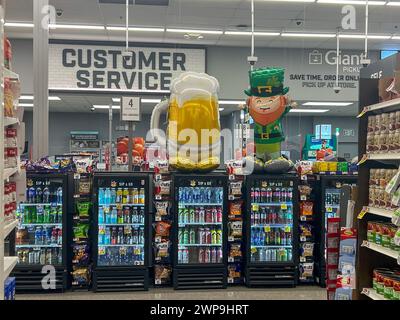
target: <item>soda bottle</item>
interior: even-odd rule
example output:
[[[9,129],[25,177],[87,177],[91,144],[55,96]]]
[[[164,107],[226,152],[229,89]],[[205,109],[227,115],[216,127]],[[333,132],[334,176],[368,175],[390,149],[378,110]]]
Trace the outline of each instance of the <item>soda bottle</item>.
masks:
[[[119,209],[117,211],[117,223],[119,224],[123,224],[124,222],[124,217],[123,210]]]
[[[261,248],[260,247],[259,254],[259,261],[266,261],[265,251]]]
[[[290,261],[292,260],[292,249],[287,249],[287,260]]]
[[[198,262],[200,263],[204,263],[204,249],[202,248],[199,249],[198,258]]]
[[[255,188],[253,187],[252,186],[250,194],[251,198],[251,200],[254,204],[256,202],[255,199]]]
[[[218,207],[217,212],[217,221],[218,223],[222,223],[223,218],[222,213],[222,208],[220,207]]]
[[[260,214],[258,210],[256,211],[255,212],[255,224],[260,224]]]
[[[178,263],[183,263],[183,251],[184,250],[180,249],[178,251]]]
[[[139,192],[139,204],[144,205],[145,203],[145,191],[142,187]]]
[[[265,245],[265,234],[264,230],[261,229],[260,232],[260,245]]]
[[[267,202],[267,193],[266,188],[262,187],[261,190],[261,202],[265,202],[263,203]]]
[[[124,243],[123,230],[122,228],[118,228],[117,237],[117,244],[122,244]]]
[[[204,259],[204,263],[210,263],[211,257],[211,255],[210,248],[206,248],[205,250]]]
[[[288,234],[287,232],[287,241],[286,239],[287,245],[292,245],[292,235],[290,231]]]
[[[35,203],[36,199],[36,191],[34,187],[30,187],[28,191],[28,202],[31,203]]]
[[[192,244],[196,244],[196,233],[194,228],[190,228],[189,235],[189,243]]]
[[[274,198],[274,202],[278,203],[281,202],[281,192],[279,187],[276,187],[274,193],[275,194]]]
[[[111,239],[111,243],[112,245],[116,245],[117,243],[117,234],[116,227],[114,227],[112,228]]]
[[[182,228],[179,228],[178,231],[178,244],[183,244],[183,232]]]
[[[216,248],[212,248],[211,253],[211,263],[217,263],[217,250]]]
[[[211,244],[217,244],[217,233],[216,229],[212,228],[214,229],[211,229]]]
[[[105,205],[104,197],[105,193],[104,188],[99,188],[98,195],[98,202],[100,206],[103,205]]]
[[[282,187],[281,190],[281,200],[282,202],[286,202],[287,200],[287,192],[286,188]]]
[[[268,245],[270,244],[270,232],[266,232],[265,235],[265,244]]]
[[[39,187],[37,187],[36,190],[36,195],[35,202],[38,203],[42,203],[43,197],[43,193],[41,188]]]
[[[272,187],[268,187],[266,191],[267,195],[266,196],[266,201],[267,203],[271,203],[273,200],[273,192],[271,188]]]
[[[184,255],[183,253],[184,263],[188,264],[186,263],[189,263],[189,253],[188,249],[184,249]]]
[[[115,202],[118,203],[122,203],[122,197],[123,193],[122,188],[118,188],[116,192],[116,198]]]
[[[139,233],[137,228],[133,228],[133,242],[134,244],[138,244],[139,242]]]
[[[189,230],[186,228],[184,228],[183,235],[183,244],[189,244]]]
[[[223,253],[222,248],[218,248],[217,253],[217,263],[222,263],[223,255]]]
[[[50,198],[50,191],[48,187],[45,187],[43,190],[43,203],[50,203],[51,199]]]
[[[62,204],[63,202],[63,191],[62,187],[59,187],[56,192],[57,200],[57,204]]]
[[[260,190],[257,186],[257,188],[255,188],[255,201],[256,203],[260,203]]]
[[[127,204],[129,201],[129,192],[128,188],[124,188],[123,191],[122,198],[122,202],[123,204]]]
[[[101,245],[105,244],[105,228],[103,227],[99,227],[98,240],[98,245]]]
[[[285,246],[287,244],[286,237],[286,232],[283,231],[285,230],[281,230],[281,245]]]
[[[99,207],[98,212],[98,224],[104,224],[104,211],[103,207]]]
[[[116,189],[114,188],[112,188],[110,194],[110,202],[113,204],[117,203],[116,202]]]
[[[50,243],[53,244],[57,244],[57,241],[58,233],[56,228],[52,228],[54,229],[49,229],[51,230],[51,234]]]
[[[195,211],[193,207],[190,207],[189,210],[189,221],[187,222],[191,223],[195,222]]]
[[[197,206],[194,211],[194,223],[199,223],[199,209]]]
[[[206,243],[208,244],[212,244],[212,237],[210,228],[205,228],[206,238]]]
[[[286,197],[288,202],[291,202],[293,199],[293,190],[292,188],[288,188],[287,191],[287,197]]]
[[[190,216],[189,214],[189,210],[190,209],[186,208],[184,210],[184,223],[189,223]]]
[[[42,227],[36,227],[35,232],[35,245],[41,245],[42,243]]]
[[[222,244],[222,231],[223,230],[219,229],[217,231],[217,242],[215,243],[219,244]]]
[[[36,223],[41,224],[43,223],[44,217],[44,212],[43,205],[42,207],[41,205],[36,207],[37,212],[36,215]]]
[[[184,223],[184,210],[183,208],[179,208],[178,213],[178,223],[180,224]]]
[[[281,243],[280,233],[279,230],[276,230],[275,233],[275,241],[277,245],[280,245]]]
[[[200,207],[199,212],[199,223],[205,223],[205,209],[202,207]]]
[[[251,211],[251,225],[252,227],[255,223],[255,215],[254,211]]]
[[[293,220],[293,217],[292,208],[289,206],[286,213],[286,219],[288,224],[292,224]]]
[[[118,218],[117,214],[117,210],[116,207],[113,207],[111,211],[111,224],[117,224]]]
[[[199,228],[198,230],[198,234],[199,244],[203,244],[205,243],[204,238],[204,228]]]
[[[186,188],[186,203],[193,203],[193,189],[191,188]]]

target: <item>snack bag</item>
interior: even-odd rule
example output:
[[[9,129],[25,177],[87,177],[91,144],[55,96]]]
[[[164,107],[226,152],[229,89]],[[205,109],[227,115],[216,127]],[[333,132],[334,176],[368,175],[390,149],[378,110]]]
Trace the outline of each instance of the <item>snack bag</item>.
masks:
[[[170,282],[171,280],[171,275],[172,271],[171,267],[163,265],[156,265],[154,266],[155,278],[155,283],[158,284],[165,284]]]
[[[167,201],[155,201],[154,203],[156,210],[156,216],[165,216],[169,215],[169,207],[170,209],[169,202]]]
[[[230,232],[229,236],[234,237],[241,237],[242,235],[242,221],[231,221],[233,222],[229,222],[229,228]]]
[[[313,277],[314,263],[310,262],[312,263],[300,263],[299,268],[300,274],[299,278],[303,280],[305,280],[308,278],[309,278]]]
[[[309,201],[305,202],[301,202],[300,205],[300,215],[309,216],[313,214],[313,202],[308,202]]]
[[[74,238],[78,239],[83,238],[88,238],[88,236],[89,224],[79,223],[73,228],[74,234]]]
[[[167,180],[165,181],[157,181],[155,185],[155,194],[158,195],[170,195],[171,180]]]
[[[88,268],[84,267],[79,267],[72,272],[73,283],[77,285],[84,285],[89,283],[89,273]]]
[[[156,237],[169,237],[171,225],[169,222],[162,221],[160,222],[155,223],[155,233]]]
[[[241,257],[242,255],[241,249],[241,245],[240,243],[230,244],[229,255],[229,257],[233,257],[233,258],[237,257]]]
[[[77,206],[78,212],[80,217],[88,217],[89,215],[89,211],[91,203],[89,202],[80,202],[76,204],[78,205]]]
[[[305,243],[301,243],[300,248],[301,256],[304,257],[311,257],[313,256],[314,248],[314,243],[306,242]]]
[[[398,208],[398,209],[394,211],[392,218],[392,223],[398,226],[400,226],[400,208]]]
[[[310,186],[306,185],[299,185],[298,188],[300,195],[310,196],[309,195],[311,194],[312,190],[312,188]]]
[[[230,190],[229,194],[235,196],[241,196],[242,194],[242,182],[240,181],[238,182],[231,182],[230,185]]]
[[[237,201],[235,202],[230,202],[229,205],[229,214],[232,215],[241,215],[242,213],[242,207],[243,201]]]
[[[154,246],[155,256],[155,260],[158,261],[165,259],[169,257],[169,253],[170,241],[162,241],[164,242],[157,243],[156,242]]]

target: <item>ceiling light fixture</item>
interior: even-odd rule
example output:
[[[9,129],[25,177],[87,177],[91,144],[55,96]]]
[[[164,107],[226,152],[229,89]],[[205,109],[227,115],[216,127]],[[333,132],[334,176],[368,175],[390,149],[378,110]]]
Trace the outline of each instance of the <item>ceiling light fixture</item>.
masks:
[[[144,103],[157,103],[161,102],[161,99],[141,99],[141,102]]]
[[[316,1],[317,0],[264,0],[264,2],[292,2],[307,3],[312,3]]]
[[[362,0],[317,0],[317,3],[326,4],[341,4],[362,5],[366,5],[366,1]],[[368,1],[368,4],[374,6],[384,6],[386,3],[386,1]]]
[[[319,101],[315,102],[314,101],[312,102],[308,102],[301,104],[304,106],[348,106],[353,104],[353,102],[317,102]]]
[[[21,107],[32,107],[35,105],[32,103],[19,103],[18,106]]]
[[[129,31],[144,32],[164,32],[165,30],[165,28],[159,27],[129,27]],[[110,31],[125,31],[126,29],[125,27],[113,26],[106,26],[106,29]]]
[[[31,95],[24,95],[20,96],[19,100],[34,100],[34,97]],[[49,96],[48,99],[50,101],[61,101],[61,98],[60,98],[56,96]]]
[[[340,33],[339,38],[348,39],[365,39],[365,35],[359,34],[341,34]],[[370,39],[389,39],[392,37],[389,35],[368,35],[367,38]]]
[[[118,89],[98,88],[89,88],[91,89],[83,88],[49,88],[50,91],[80,91],[91,92],[89,91],[98,92],[112,92],[116,94],[124,94],[125,92],[129,94],[136,93],[146,93],[151,94],[149,93],[158,94],[168,94],[171,92],[168,90],[156,90],[136,89],[131,90],[127,89],[122,89],[124,90]]]
[[[333,38],[337,36],[335,34],[321,33],[302,33],[288,32],[284,32],[283,34],[282,32],[282,37],[301,37],[308,38],[306,37],[315,38]]]
[[[34,26],[34,24],[33,23],[17,22],[5,22],[4,26],[7,27],[12,27],[29,28],[33,28]]]
[[[389,1],[387,4],[387,6],[400,6],[400,2]]]
[[[222,105],[235,105],[244,104],[247,102],[244,100],[219,100],[219,104]]]
[[[106,109],[108,110],[110,106],[108,105],[93,105],[93,108],[98,109]],[[120,106],[116,105],[113,105],[112,108],[114,110],[120,109]]]
[[[329,111],[329,109],[302,109],[294,108],[296,109],[292,109],[288,112],[293,113],[324,113]]]
[[[105,28],[104,26],[96,25],[83,25],[65,24],[50,24],[49,27],[51,29],[72,29],[91,30],[105,30]]]
[[[252,33],[249,31],[225,31],[224,33],[225,35],[242,36],[251,36]],[[263,32],[259,31],[254,33],[255,36],[279,36],[280,34],[280,32]]]
[[[224,111],[226,109],[222,107],[221,108],[220,106],[219,111]]]
[[[392,38],[390,39],[396,40],[400,40],[400,36],[392,36]]]
[[[214,34],[218,35],[223,34],[223,31],[221,30],[208,30],[190,29],[185,29],[171,28],[167,28],[166,31],[170,33],[186,33],[193,34],[191,33],[200,34]]]

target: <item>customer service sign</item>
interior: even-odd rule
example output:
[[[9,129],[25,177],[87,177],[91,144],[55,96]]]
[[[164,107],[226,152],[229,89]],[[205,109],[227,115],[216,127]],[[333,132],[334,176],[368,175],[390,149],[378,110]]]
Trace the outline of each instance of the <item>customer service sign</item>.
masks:
[[[169,90],[172,79],[185,71],[206,72],[206,53],[204,48],[173,48],[151,47],[130,47],[128,55],[123,47],[94,45],[60,44],[50,44],[49,53],[49,88],[58,90],[69,89],[89,90],[93,89],[140,90]]]

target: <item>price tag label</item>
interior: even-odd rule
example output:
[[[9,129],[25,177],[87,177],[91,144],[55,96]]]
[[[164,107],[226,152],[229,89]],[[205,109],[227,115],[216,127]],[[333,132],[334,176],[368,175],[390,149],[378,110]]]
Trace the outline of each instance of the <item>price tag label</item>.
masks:
[[[333,212],[333,208],[331,207],[326,207],[326,211],[329,212]]]
[[[155,177],[155,181],[160,181],[162,179],[162,175],[158,174],[156,174]]]
[[[162,221],[162,219],[160,215],[156,215],[155,217],[155,221]]]
[[[252,211],[258,211],[259,209],[259,205],[257,204],[252,204]]]
[[[300,262],[306,262],[306,258],[304,257],[300,257]]]
[[[364,206],[360,213],[359,213],[357,217],[359,220],[363,219],[363,217],[364,217],[367,212],[368,214],[368,207]]]
[[[234,278],[228,278],[228,283],[232,284],[233,282],[234,284]]]
[[[266,232],[270,232],[271,230],[271,229],[270,225],[266,225],[264,228],[265,233]]]
[[[121,210],[122,209],[122,205],[121,204],[117,204],[116,206],[117,210]]]
[[[366,107],[363,108],[363,109],[357,117],[358,118],[360,118],[370,110]]]
[[[300,220],[303,221],[307,221],[307,220],[306,216],[302,215],[301,217],[300,215]]]
[[[232,262],[230,263],[234,262],[234,258],[232,257],[228,257],[228,262]]]
[[[301,180],[303,181],[307,181],[307,175],[301,175]]]
[[[232,201],[235,200],[235,196],[233,195],[229,195],[228,200]]]
[[[284,231],[287,233],[291,232],[291,227],[289,226],[285,226]]]
[[[332,171],[331,170],[330,175],[336,175],[338,173],[334,171]]]
[[[281,209],[283,210],[287,210],[287,204],[286,203],[282,203],[281,205]]]
[[[78,173],[74,173],[74,178],[75,180],[79,180],[80,178],[80,174]]]
[[[134,254],[139,255],[141,252],[142,251],[138,248],[135,248],[134,250]],[[141,261],[136,261],[139,262]]]
[[[161,285],[162,284],[161,279],[155,279],[155,285]]]
[[[235,175],[234,174],[230,174],[229,176],[229,180],[235,180]]]
[[[162,200],[162,196],[158,194],[156,196],[155,194],[155,199],[158,200]]]
[[[300,239],[301,242],[306,242],[306,237],[305,236],[301,236]]]
[[[257,252],[257,248],[253,247],[251,249],[251,253],[256,253]]]
[[[300,200],[304,201],[307,200],[307,196],[305,195],[301,195],[300,198]]]
[[[74,198],[80,198],[80,194],[76,194],[75,193]]]
[[[229,236],[228,239],[229,242],[232,242],[236,239],[232,236]]]
[[[160,243],[162,239],[160,238],[162,237],[159,236],[155,237],[155,241],[156,243]]]

